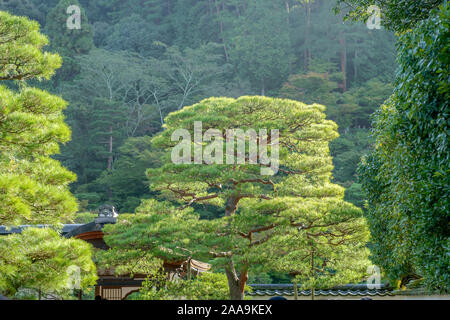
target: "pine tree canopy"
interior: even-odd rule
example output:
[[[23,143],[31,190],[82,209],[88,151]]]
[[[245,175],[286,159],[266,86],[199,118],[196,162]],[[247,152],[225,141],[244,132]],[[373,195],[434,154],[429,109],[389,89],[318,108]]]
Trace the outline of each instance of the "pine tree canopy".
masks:
[[[52,160],[50,156],[59,152],[59,144],[70,140],[70,129],[64,122],[62,111],[67,104],[64,100],[39,89],[28,87],[22,82],[18,93],[0,84],[0,224],[8,225],[44,223],[52,224],[67,220],[76,211],[77,205],[67,186],[76,179],[75,175],[62,167],[58,161]],[[15,17],[0,11],[0,80],[19,80],[49,78],[62,63],[59,56],[42,51],[42,47],[47,44],[47,38],[39,33],[39,25],[24,18]]]
[[[164,198],[180,204],[178,209],[167,203],[159,203],[154,200],[147,200],[138,208],[136,217],[108,227],[106,241],[111,247],[126,250],[147,250],[164,259],[184,260],[190,257],[209,260],[218,268],[225,268],[229,281],[231,297],[236,300],[242,298],[248,272],[256,264],[278,264],[277,258],[291,251],[303,241],[293,241],[301,232],[305,238],[319,238],[317,245],[322,248],[343,245],[352,241],[363,247],[367,233],[361,210],[343,201],[344,189],[330,182],[332,167],[328,146],[329,142],[338,136],[336,123],[326,120],[323,105],[308,105],[291,100],[251,96],[237,99],[223,98],[212,98],[170,114],[165,121],[165,130],[153,139],[153,147],[165,150],[164,163],[161,167],[147,170],[152,190],[159,191]],[[194,123],[201,120],[204,134],[208,129],[216,128],[215,142],[225,139],[225,130],[239,128],[243,130],[279,129],[279,171],[274,175],[261,175],[261,168],[264,164],[205,164],[175,164],[170,160],[175,143],[171,135],[178,129],[186,129],[194,135]],[[224,208],[225,217],[210,220],[200,220],[198,214],[189,206],[207,204]],[[239,154],[238,144],[233,144],[235,149],[224,152],[225,156]],[[271,153],[275,149],[276,139],[269,139],[268,149]],[[364,261],[367,255],[363,249],[354,254]],[[267,247],[273,247],[272,254],[268,254]],[[286,236],[291,243],[285,247]],[[247,142],[246,150],[250,150]]]

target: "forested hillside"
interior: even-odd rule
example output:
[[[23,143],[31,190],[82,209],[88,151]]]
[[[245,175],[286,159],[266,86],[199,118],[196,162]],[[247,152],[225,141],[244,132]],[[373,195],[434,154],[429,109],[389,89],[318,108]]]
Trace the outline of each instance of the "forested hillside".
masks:
[[[95,210],[100,203],[111,202],[122,212],[133,212],[143,198],[151,198],[145,173],[145,169],[159,166],[160,156],[150,148],[150,137],[160,132],[167,114],[211,96],[236,97],[255,94],[293,99],[308,103],[325,104],[328,118],[338,122],[340,137],[331,144],[331,152],[334,158],[334,181],[347,188],[346,199],[362,207],[365,200],[355,174],[360,157],[370,148],[370,115],[391,95],[395,64],[395,35],[383,29],[370,30],[362,23],[343,22],[343,13],[336,16],[333,10],[336,2],[327,0],[304,1],[298,0],[81,0],[82,16],[81,30],[66,29],[67,8],[78,0],[0,0],[0,9],[37,20],[51,41],[50,51],[59,53],[63,58],[63,65],[50,82],[32,84],[61,95],[69,104],[65,111],[66,119],[72,130],[72,141],[63,146],[58,158],[66,168],[76,173],[78,180],[70,186],[80,204],[80,210]],[[206,216],[212,212],[206,208],[201,208]]]

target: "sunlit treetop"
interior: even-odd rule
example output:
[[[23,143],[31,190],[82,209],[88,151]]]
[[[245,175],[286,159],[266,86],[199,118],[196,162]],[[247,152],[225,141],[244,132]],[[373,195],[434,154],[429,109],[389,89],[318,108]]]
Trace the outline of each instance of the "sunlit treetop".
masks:
[[[54,73],[56,69],[60,67],[62,62],[59,55],[45,52],[41,49],[49,43],[47,37],[39,32],[40,28],[38,23],[30,20],[24,17],[19,17],[13,16],[6,12],[0,12],[0,80],[25,80],[34,78],[41,79],[49,79]]]
[[[0,81],[6,84],[13,81],[20,81],[20,90],[14,91],[0,84],[0,224],[8,225],[27,224],[53,224],[68,220],[77,209],[76,201],[68,189],[68,184],[76,179],[75,175],[61,166],[59,162],[49,157],[59,152],[59,144],[70,140],[71,130],[65,123],[62,111],[67,105],[63,99],[42,90],[26,86],[26,80],[37,79],[49,79],[61,64],[61,59],[59,55],[46,52],[42,49],[48,44],[47,38],[39,32],[39,27],[37,23],[21,17],[16,17],[4,12],[0,12]]]

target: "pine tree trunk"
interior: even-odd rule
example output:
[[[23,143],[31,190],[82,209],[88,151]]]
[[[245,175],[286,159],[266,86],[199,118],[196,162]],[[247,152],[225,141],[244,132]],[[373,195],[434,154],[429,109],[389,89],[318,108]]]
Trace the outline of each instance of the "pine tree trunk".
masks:
[[[287,18],[286,16],[288,31],[290,36],[291,27],[291,23],[290,14],[291,10],[290,6],[289,1],[285,1],[286,11]],[[293,64],[292,58],[289,58],[289,74],[291,74],[293,73],[292,62]]]
[[[248,270],[245,268],[242,269],[239,277],[237,274],[231,257],[225,269],[228,281],[230,294],[230,300],[244,300],[245,294],[245,288],[248,278]]]
[[[113,156],[112,151],[113,153],[113,129],[111,125],[110,127],[109,145],[108,168],[107,166],[108,170],[112,170]]]
[[[310,36],[311,16],[311,5],[309,0],[305,5],[306,20],[305,37],[304,61],[305,70],[308,72],[311,61],[311,55],[309,46],[310,44]]]
[[[347,51],[346,40],[344,34],[340,31],[339,39],[341,47],[341,71],[343,74],[343,79],[342,88],[343,92],[347,92]]]
[[[298,300],[298,286],[296,282],[295,282],[293,286],[294,288],[294,300]]]
[[[224,30],[223,22],[222,20],[220,8],[218,4],[217,5],[217,0],[215,0],[214,3],[215,3],[216,11],[219,23],[220,31],[220,33],[224,50],[225,57],[227,62],[229,62],[229,58],[228,51],[225,41]],[[224,9],[223,4],[222,5],[222,9]]]
[[[314,262],[314,251],[312,251],[311,254],[311,276],[314,280],[315,278],[315,272],[314,267],[315,269]],[[315,287],[314,283],[311,289],[311,300],[314,300],[315,298]]]
[[[356,47],[356,45],[355,45],[354,62],[354,77],[353,81],[356,81],[358,76],[358,68],[357,63],[358,55],[358,51]]]
[[[232,197],[228,198],[225,209],[225,216],[230,216],[236,211],[238,202],[239,202],[239,198],[238,198],[234,196],[230,196]]]
[[[169,16],[172,12],[171,7],[171,1],[169,0],[167,0],[167,12]]]

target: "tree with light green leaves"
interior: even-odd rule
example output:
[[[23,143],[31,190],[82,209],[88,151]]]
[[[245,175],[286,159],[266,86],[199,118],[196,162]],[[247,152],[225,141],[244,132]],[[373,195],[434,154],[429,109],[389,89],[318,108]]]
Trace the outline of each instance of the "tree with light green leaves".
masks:
[[[399,65],[394,93],[374,115],[373,134],[375,141],[373,150],[362,160],[359,170],[362,186],[368,197],[368,209],[367,216],[372,237],[370,245],[374,262],[383,268],[392,281],[406,286],[406,279],[419,278],[431,289],[438,289],[442,292],[448,292],[450,280],[449,265],[449,188],[450,156],[448,143],[449,127],[449,47],[448,43],[449,35],[450,14],[449,5],[445,4],[429,14],[429,18],[420,22],[410,31],[406,32],[399,37],[398,48],[398,59]]]
[[[97,279],[95,263],[91,260],[92,248],[89,244],[77,239],[62,239],[57,231],[47,228],[42,229],[30,228],[24,230],[19,234],[0,237],[0,292],[7,296],[20,299],[26,298],[59,299],[70,299],[74,290],[84,289],[95,284]]]
[[[28,87],[22,81],[19,92],[15,92],[4,86],[0,87],[0,224],[9,225],[43,223],[55,223],[67,218],[77,210],[77,204],[67,187],[69,183],[75,180],[75,176],[50,157],[59,151],[59,144],[70,140],[70,130],[64,122],[62,111],[66,104],[62,99],[40,90]],[[48,79],[61,64],[60,56],[41,51],[47,43],[47,38],[39,33],[39,25],[25,18],[15,17],[0,11],[0,80]]]
[[[135,217],[106,228],[106,241],[114,250],[142,250],[160,258],[178,261],[192,258],[211,262],[215,268],[225,270],[232,300],[243,299],[249,271],[256,265],[261,264],[268,268],[285,252],[280,248],[269,262],[263,252],[266,245],[277,248],[277,236],[288,235],[291,229],[315,232],[331,232],[334,225],[336,234],[343,237],[364,232],[361,210],[343,201],[344,189],[330,182],[332,166],[327,143],[338,136],[336,123],[325,119],[322,105],[306,105],[297,101],[259,97],[242,97],[238,99],[224,98],[212,98],[170,114],[166,119],[165,130],[153,139],[154,147],[165,150],[162,167],[147,171],[152,190],[160,192],[162,197],[180,205],[176,208],[172,205],[151,200],[145,201],[138,209]],[[259,163],[209,164],[176,164],[171,161],[172,150],[178,144],[170,139],[177,129],[187,129],[193,138],[194,125],[197,121],[202,122],[203,134],[209,129],[217,129],[213,140],[224,142],[226,129],[257,130],[279,129],[279,139],[271,135],[267,148],[274,160],[276,140],[279,146],[279,170],[273,175],[262,175],[261,169],[267,169],[268,164],[260,154]],[[202,220],[190,206],[206,204],[223,208],[226,216],[210,220]],[[235,143],[234,149],[226,151],[227,155],[240,154]],[[246,151],[251,147],[246,141]],[[209,143],[203,142],[207,149]],[[214,153],[210,147],[209,152]]]
[[[183,299],[194,300],[226,300],[229,296],[229,292],[226,275],[219,273],[203,273],[190,280],[183,280],[173,281],[167,278],[166,274],[162,272],[154,276],[147,278],[140,289],[139,294],[134,298],[137,300],[179,300]]]
[[[366,244],[369,239],[369,233],[365,219],[361,217],[357,218],[353,216],[346,218],[345,211],[351,211],[352,207],[343,208],[341,213],[337,216],[335,224],[324,221],[325,229],[317,221],[321,219],[329,219],[328,209],[325,205],[320,208],[313,208],[307,212],[313,213],[322,212],[314,217],[318,226],[307,230],[297,229],[287,230],[285,234],[279,235],[273,240],[277,245],[269,244],[262,253],[273,263],[272,269],[290,274],[293,278],[294,285],[298,289],[311,291],[311,299],[315,300],[315,289],[330,289],[337,285],[362,282],[367,276],[367,271],[372,262],[368,259],[369,251]]]
[[[68,189],[68,184],[76,179],[75,175],[62,167],[60,163],[50,157],[59,152],[59,144],[70,140],[70,129],[64,122],[62,111],[66,105],[65,101],[44,91],[26,86],[25,80],[34,79],[49,79],[62,62],[58,55],[43,52],[42,48],[48,44],[47,38],[40,33],[38,24],[25,18],[13,16],[5,12],[0,12],[0,80],[16,80],[19,88],[17,92],[0,85],[0,224],[10,226],[22,224],[32,225],[37,224],[57,225],[72,218],[77,209],[77,202]],[[0,238],[0,292],[12,297],[22,289],[31,290],[47,293],[59,292],[66,284],[65,268],[72,265],[81,269],[83,287],[95,281],[95,268],[92,263],[90,245],[79,240],[69,240],[61,239],[58,233],[48,229],[28,229],[21,233]]]

